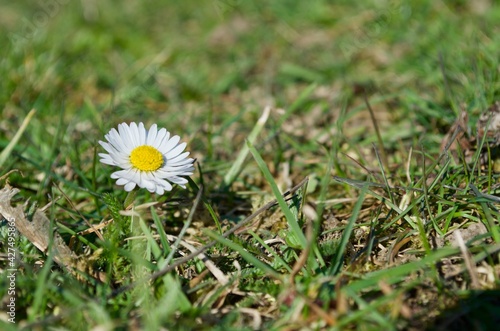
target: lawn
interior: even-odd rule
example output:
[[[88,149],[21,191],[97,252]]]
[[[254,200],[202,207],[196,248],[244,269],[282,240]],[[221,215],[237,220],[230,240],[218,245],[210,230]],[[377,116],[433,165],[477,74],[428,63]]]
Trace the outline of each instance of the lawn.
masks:
[[[494,1],[274,1],[211,0],[202,2],[146,1],[85,1],[47,0],[36,2],[0,0],[0,208],[1,330],[493,330],[499,325],[500,293],[500,5]],[[102,162],[107,134],[122,123],[143,123],[146,130],[155,125],[179,136],[194,163],[171,189],[132,188],[110,176],[119,169]]]

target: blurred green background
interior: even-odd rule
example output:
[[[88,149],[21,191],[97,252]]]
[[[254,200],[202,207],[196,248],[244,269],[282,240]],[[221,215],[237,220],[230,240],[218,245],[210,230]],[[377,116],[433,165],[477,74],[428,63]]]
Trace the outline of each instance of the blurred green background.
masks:
[[[410,3],[397,1],[262,1],[214,0],[198,2],[154,1],[94,1],[44,0],[35,2],[1,1],[0,26],[3,32],[0,36],[0,103],[2,107],[0,146],[5,146],[15,133],[29,110],[36,108],[38,112],[31,125],[31,148],[39,144],[36,137],[65,140],[69,145],[75,136],[88,148],[111,127],[122,121],[142,121],[180,129],[199,159],[217,162],[236,152],[265,105],[288,108],[309,85],[316,84],[313,96],[295,111],[296,118],[306,115],[311,121],[293,126],[294,132],[309,131],[308,127],[325,127],[326,133],[334,130],[343,108],[355,119],[343,127],[343,134],[369,147],[375,136],[358,137],[372,124],[355,116],[361,109],[364,94],[375,97],[373,103],[385,137],[390,143],[400,139],[411,140],[423,132],[429,141],[439,143],[442,134],[464,106],[475,117],[499,96],[498,56],[500,52],[499,7],[492,1],[414,1]],[[66,128],[60,137],[53,136],[61,124]],[[278,123],[280,113],[275,111],[273,118]],[[376,107],[379,102],[385,103],[383,108]],[[35,152],[46,147],[37,146]]]
[[[374,84],[378,90],[393,93],[407,87],[424,98],[453,103],[474,99],[483,106],[497,89],[486,88],[497,83],[498,39],[499,10],[490,1],[415,1],[411,3],[392,1],[259,1],[244,1],[232,0],[192,2],[158,1],[81,1],[46,0],[34,2],[3,2],[0,16],[2,63],[1,101],[4,105],[3,116],[20,115],[33,107],[49,105],[56,111],[63,104],[70,114],[85,107],[92,107],[108,120],[110,115],[134,117],[146,111],[145,103],[159,117],[177,120],[181,109],[191,116],[199,116],[210,107],[221,110],[221,95],[247,97],[246,106],[250,108],[270,101],[284,107],[296,95],[300,85],[315,82],[332,88],[332,93],[351,84]],[[436,91],[436,86],[446,87],[444,78],[448,79],[448,88]],[[240,107],[243,100],[233,100],[234,107]]]

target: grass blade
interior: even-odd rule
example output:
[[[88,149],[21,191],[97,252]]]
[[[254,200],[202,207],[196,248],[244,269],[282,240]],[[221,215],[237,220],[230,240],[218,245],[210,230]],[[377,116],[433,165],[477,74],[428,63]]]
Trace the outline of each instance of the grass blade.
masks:
[[[223,182],[223,187],[226,188],[230,186],[243,169],[243,164],[249,152],[248,146],[244,145],[237,158],[225,176]],[[264,110],[261,116],[252,130],[247,139],[249,142],[254,143],[257,137],[263,128],[269,116],[272,107],[267,106]]]
[[[32,118],[35,114],[36,113],[36,109],[32,109],[25,118],[22,123],[18,130],[12,139],[6,147],[0,154],[0,168],[3,165],[10,155],[13,149],[16,145],[27,127]]]
[[[354,207],[351,215],[342,236],[341,242],[338,248],[339,249],[335,257],[335,260],[331,270],[330,274],[335,274],[339,271],[342,264],[345,251],[354,227],[354,225],[357,219],[363,203],[367,190],[367,186],[364,186],[361,191],[357,201]]]
[[[249,140],[247,143],[249,149],[257,163],[266,180],[267,180],[280,207],[284,214],[288,224],[296,240],[300,245],[302,249],[306,247],[307,241],[304,234],[301,229],[297,219],[293,214],[289,207],[275,182],[273,177],[264,161],[258,152]]]

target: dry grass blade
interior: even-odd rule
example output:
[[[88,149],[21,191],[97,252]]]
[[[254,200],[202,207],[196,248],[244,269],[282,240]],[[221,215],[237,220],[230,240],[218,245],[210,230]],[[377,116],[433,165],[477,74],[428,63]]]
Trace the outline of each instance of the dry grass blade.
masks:
[[[229,281],[227,276],[217,267],[213,261],[208,258],[208,256],[203,253],[198,254],[198,258],[203,262],[207,269],[211,272],[221,285],[226,285]],[[183,240],[179,240],[180,245],[184,247],[192,253],[197,252],[197,248],[187,242]],[[168,240],[177,242],[179,239],[178,237],[171,235],[167,235]]]
[[[252,328],[255,330],[260,330],[262,327],[262,318],[259,311],[255,309],[241,307],[237,309],[243,313],[250,315],[253,319]]]
[[[469,252],[468,251],[461,234],[460,231],[456,230],[454,232],[454,236],[464,259],[465,266],[471,278],[472,288],[476,289],[480,289],[480,284],[477,275],[477,271],[475,265],[472,260]]]

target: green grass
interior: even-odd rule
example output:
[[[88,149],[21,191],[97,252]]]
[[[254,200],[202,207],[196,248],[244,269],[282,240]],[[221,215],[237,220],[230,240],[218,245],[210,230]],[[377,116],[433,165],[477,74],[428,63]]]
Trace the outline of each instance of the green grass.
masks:
[[[463,110],[468,112],[467,137],[475,136],[479,115],[500,98],[500,30],[500,7],[493,2],[439,1],[422,0],[410,3],[395,1],[311,1],[307,2],[214,0],[204,2],[118,1],[98,2],[84,1],[0,2],[0,75],[0,189],[8,184],[21,190],[9,204],[21,207],[29,220],[42,208],[53,229],[46,237],[60,235],[77,257],[75,274],[55,262],[50,250],[42,252],[26,237],[16,234],[16,324],[7,323],[8,281],[3,275],[0,281],[2,329],[121,330],[135,329],[216,330],[288,330],[311,329],[354,330],[493,329],[498,323],[500,250],[498,164],[494,146],[480,136],[470,150],[440,147]],[[196,160],[196,171],[187,189],[176,188],[160,197],[139,189],[133,198],[134,208],[126,211],[127,194],[110,179],[111,168],[98,162],[99,140],[120,122],[156,123],[181,137]],[[1,270],[8,274],[8,222],[0,222]],[[466,254],[453,244],[457,232],[465,239]],[[479,146],[491,146],[490,157]],[[86,229],[99,227],[99,235]]]

